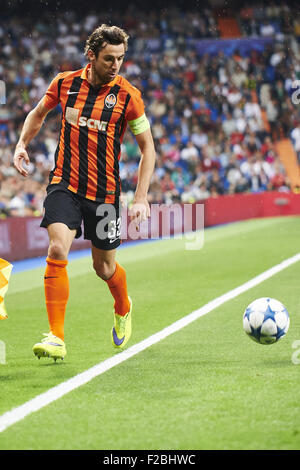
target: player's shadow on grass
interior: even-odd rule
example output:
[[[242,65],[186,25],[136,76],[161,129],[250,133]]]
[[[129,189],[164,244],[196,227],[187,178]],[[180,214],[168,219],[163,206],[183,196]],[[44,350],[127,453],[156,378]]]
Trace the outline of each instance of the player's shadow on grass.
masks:
[[[37,365],[36,363],[36,368],[40,368],[38,367],[45,368],[49,368],[47,367],[53,368],[57,367],[59,371],[60,370],[63,371],[63,370],[71,377],[74,375],[78,374],[81,370],[78,368],[76,368],[76,364],[70,362],[58,360],[55,363],[53,359],[53,361],[40,361]],[[66,366],[64,367],[61,366]]]
[[[64,365],[63,361],[56,362],[52,361],[54,362],[42,363],[37,365],[43,367],[54,366],[59,366]]]
[[[9,381],[14,379],[14,377],[12,377],[12,374],[9,374],[5,375],[1,374],[0,377],[0,383],[2,382]]]

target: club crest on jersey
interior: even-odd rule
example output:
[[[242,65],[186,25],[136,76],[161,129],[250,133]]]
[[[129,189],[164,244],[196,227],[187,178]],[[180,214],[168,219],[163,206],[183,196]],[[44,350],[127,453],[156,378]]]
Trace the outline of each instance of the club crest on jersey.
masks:
[[[104,101],[106,107],[110,108],[114,107],[117,101],[117,100],[116,96],[112,93],[108,95],[107,95],[105,99],[105,103]]]

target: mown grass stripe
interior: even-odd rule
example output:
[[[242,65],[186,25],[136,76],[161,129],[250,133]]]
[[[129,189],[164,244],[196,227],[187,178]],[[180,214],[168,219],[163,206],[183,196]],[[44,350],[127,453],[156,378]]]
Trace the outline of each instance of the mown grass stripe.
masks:
[[[185,327],[199,318],[217,308],[226,302],[236,297],[261,283],[283,270],[294,264],[300,260],[300,252],[265,271],[239,286],[218,297],[165,328],[120,353],[115,355],[60,384],[39,395],[23,404],[3,414],[0,418],[0,432],[2,432],[14,424],[22,420],[30,414],[39,410],[102,374],[169,336]]]

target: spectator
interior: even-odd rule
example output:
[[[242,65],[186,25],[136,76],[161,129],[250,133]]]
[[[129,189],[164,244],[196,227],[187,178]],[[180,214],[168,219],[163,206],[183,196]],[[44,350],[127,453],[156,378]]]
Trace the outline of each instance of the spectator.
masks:
[[[194,11],[182,10],[174,7],[161,11],[136,11],[130,5],[123,15],[111,11],[108,19],[104,14],[88,13],[83,15],[73,11],[58,13],[50,25],[46,11],[39,16],[34,32],[28,16],[21,20],[13,16],[7,18],[0,31],[0,80],[5,81],[7,90],[6,103],[0,106],[0,209],[2,216],[30,213],[36,215],[42,213],[42,203],[49,172],[53,166],[59,128],[60,106],[48,115],[46,124],[30,146],[30,185],[18,176],[11,164],[11,156],[26,114],[40,99],[52,78],[60,71],[81,68],[86,64],[81,47],[91,29],[101,22],[110,21],[128,29],[132,39],[121,72],[142,90],[152,128],[157,154],[157,163],[150,189],[150,200],[156,202],[189,201],[243,191],[258,191],[275,188],[290,188],[282,167],[278,170],[278,159],[273,142],[280,137],[291,137],[300,163],[300,124],[299,108],[291,100],[293,80],[300,79],[299,50],[298,41],[292,37],[293,29],[297,39],[298,19],[292,21],[294,13],[282,5],[271,4],[266,7],[254,3],[236,12],[243,34],[275,38],[262,50],[257,49],[246,52],[236,49],[224,52],[198,54],[198,40],[205,38],[217,38],[219,34],[213,10],[209,8]],[[134,138],[127,129],[124,137],[120,167],[123,192],[131,196],[137,178],[139,154]],[[278,35],[284,35],[284,40],[277,41]]]

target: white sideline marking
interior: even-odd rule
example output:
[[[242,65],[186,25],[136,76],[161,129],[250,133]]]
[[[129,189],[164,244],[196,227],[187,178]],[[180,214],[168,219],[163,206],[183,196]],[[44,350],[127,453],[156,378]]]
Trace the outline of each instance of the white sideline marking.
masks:
[[[160,331],[156,333],[116,355],[98,364],[39,395],[32,399],[0,416],[0,432],[2,432],[14,424],[22,420],[31,413],[37,411],[79,387],[87,383],[91,380],[153,345],[175,332],[179,330],[228,301],[234,298],[266,280],[300,260],[300,253],[298,253],[262,273],[236,288],[216,298],[197,310],[194,311]]]

